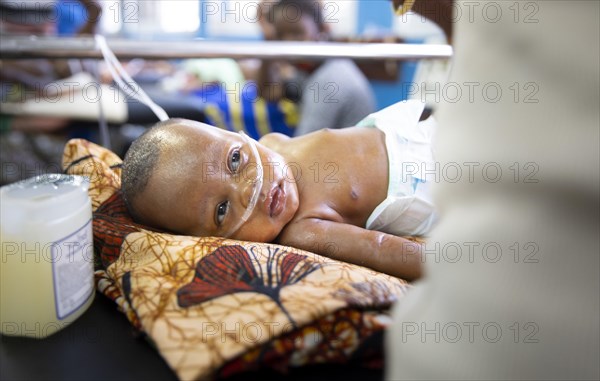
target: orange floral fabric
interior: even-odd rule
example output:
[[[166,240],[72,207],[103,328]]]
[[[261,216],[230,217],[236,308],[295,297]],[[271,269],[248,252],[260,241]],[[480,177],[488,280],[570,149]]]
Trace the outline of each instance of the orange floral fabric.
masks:
[[[135,223],[128,214],[119,192],[121,159],[109,151],[85,140],[71,140],[64,149],[63,166],[66,172],[91,177],[90,193],[94,214],[94,243],[97,270],[96,277],[98,289],[113,299],[135,327],[147,334],[163,357],[181,379],[205,379],[268,366],[279,369],[321,362],[348,362],[370,337],[380,334],[387,324],[385,310],[395,301],[404,295],[409,286],[406,282],[368,269],[322,257],[312,253],[278,245],[238,241],[212,237],[179,236],[154,231]],[[316,340],[314,344],[307,345],[309,337]]]

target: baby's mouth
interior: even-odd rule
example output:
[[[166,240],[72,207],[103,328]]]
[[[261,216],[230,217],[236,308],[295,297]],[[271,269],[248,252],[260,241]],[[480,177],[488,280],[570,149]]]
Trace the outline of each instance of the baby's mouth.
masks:
[[[279,183],[270,191],[266,201],[267,207],[268,212],[270,217],[277,217],[283,211],[285,203],[285,199],[286,195],[281,183]]]

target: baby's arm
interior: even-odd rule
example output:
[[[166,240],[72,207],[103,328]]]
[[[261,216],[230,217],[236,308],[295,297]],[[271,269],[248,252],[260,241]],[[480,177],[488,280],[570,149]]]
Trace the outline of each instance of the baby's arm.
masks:
[[[279,239],[279,243],[310,251],[335,259],[367,267],[382,272],[411,281],[420,278],[422,270],[422,246],[406,239],[380,232],[368,230],[348,224],[314,218],[308,218],[288,225]]]

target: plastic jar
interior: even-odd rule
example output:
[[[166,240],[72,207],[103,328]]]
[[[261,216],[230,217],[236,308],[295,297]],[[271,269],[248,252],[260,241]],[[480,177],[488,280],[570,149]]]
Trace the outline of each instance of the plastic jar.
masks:
[[[94,296],[94,279],[92,217],[91,204],[88,194],[89,182],[86,177],[57,174],[46,174],[0,188],[0,330],[1,334],[42,338],[62,329],[79,317],[92,303]]]

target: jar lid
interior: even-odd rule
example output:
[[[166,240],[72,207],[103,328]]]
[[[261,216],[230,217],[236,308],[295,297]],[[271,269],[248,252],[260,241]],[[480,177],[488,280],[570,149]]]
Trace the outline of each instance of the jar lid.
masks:
[[[44,174],[5,186],[0,188],[1,222],[4,230],[17,228],[25,221],[32,223],[55,220],[67,216],[76,211],[87,202],[88,198],[89,181],[87,177],[62,174]]]

